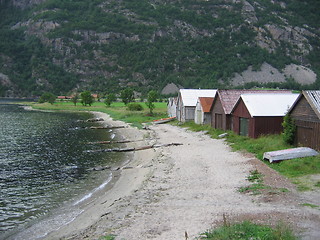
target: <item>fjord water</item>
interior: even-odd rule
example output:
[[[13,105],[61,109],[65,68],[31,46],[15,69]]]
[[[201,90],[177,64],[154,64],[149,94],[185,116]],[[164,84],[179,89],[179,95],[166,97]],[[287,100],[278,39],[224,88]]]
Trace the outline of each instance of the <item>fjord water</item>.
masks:
[[[96,166],[105,165],[118,165],[123,155],[115,153],[91,153],[87,151],[102,147],[95,145],[89,145],[88,142],[103,140],[108,140],[113,133],[105,130],[92,130],[87,127],[93,123],[81,121],[93,117],[88,113],[76,113],[28,111],[20,106],[0,102],[0,191],[0,238],[6,237],[9,233],[25,226],[44,216],[54,209],[60,207],[66,202],[73,201],[75,205],[84,199],[90,197],[92,192],[106,185],[110,181],[111,173],[108,169],[100,172],[89,170]]]

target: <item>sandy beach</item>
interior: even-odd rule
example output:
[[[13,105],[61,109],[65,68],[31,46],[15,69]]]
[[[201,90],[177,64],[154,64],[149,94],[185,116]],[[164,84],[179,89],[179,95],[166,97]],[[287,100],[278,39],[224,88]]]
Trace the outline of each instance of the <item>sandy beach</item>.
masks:
[[[320,239],[320,208],[312,208],[302,205],[304,202],[320,206],[320,195],[318,191],[312,194],[302,194],[286,179],[249,154],[233,152],[223,139],[212,139],[203,132],[192,132],[182,128],[165,124],[148,126],[144,131],[128,126],[118,130],[123,139],[137,141],[130,143],[126,143],[125,147],[139,147],[156,144],[180,143],[183,145],[175,146],[160,147],[134,152],[132,160],[120,169],[115,170],[115,174],[120,175],[118,179],[92,199],[83,204],[81,214],[68,224],[48,234],[44,239],[98,239],[102,236],[113,234],[118,239],[167,239],[187,239],[195,239],[208,229],[221,225],[224,215],[228,222],[251,220],[257,223],[275,225],[281,220],[291,226],[302,239]],[[240,193],[238,188],[250,185],[246,179],[250,172],[256,169],[264,175],[264,183],[272,188],[258,195],[252,195],[248,193]],[[101,117],[105,119],[104,124],[114,126],[126,124],[121,121],[113,121],[108,115],[101,113],[95,113],[96,117]]]

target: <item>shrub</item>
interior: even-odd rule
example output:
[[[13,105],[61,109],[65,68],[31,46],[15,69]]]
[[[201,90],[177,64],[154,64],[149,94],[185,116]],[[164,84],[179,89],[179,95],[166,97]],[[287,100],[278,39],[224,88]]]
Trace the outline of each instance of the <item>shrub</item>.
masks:
[[[138,103],[130,103],[127,105],[127,109],[131,111],[142,111],[143,109],[142,105]]]
[[[285,115],[282,125],[283,127],[283,138],[285,142],[291,145],[293,144],[295,139],[296,127],[294,121],[294,119],[288,114]]]

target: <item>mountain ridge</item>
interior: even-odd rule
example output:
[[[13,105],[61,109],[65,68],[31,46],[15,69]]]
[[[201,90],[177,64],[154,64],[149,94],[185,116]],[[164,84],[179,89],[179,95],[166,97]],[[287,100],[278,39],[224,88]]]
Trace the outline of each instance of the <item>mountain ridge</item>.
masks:
[[[226,88],[260,86],[301,89],[306,88],[319,88],[320,52],[319,3],[313,0],[303,1],[224,0],[214,1],[183,1],[149,0],[133,1],[97,0],[93,1],[33,0],[16,1],[0,0],[2,18],[0,44],[0,96],[15,96],[38,95],[45,91],[61,94],[86,89],[98,92],[115,92],[127,87],[131,87],[138,91],[145,93],[151,89],[160,90],[170,83],[190,88]],[[263,75],[261,71],[267,65],[272,67],[268,75]],[[253,81],[245,77],[249,70],[255,77],[258,81]],[[293,74],[284,70],[291,67]]]

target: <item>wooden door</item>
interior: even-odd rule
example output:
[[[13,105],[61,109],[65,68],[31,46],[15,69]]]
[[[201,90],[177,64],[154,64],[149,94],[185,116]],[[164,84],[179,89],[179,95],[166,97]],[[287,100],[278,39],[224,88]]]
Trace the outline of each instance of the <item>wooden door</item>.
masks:
[[[242,136],[248,136],[248,135],[249,119],[247,118],[240,118],[242,117],[239,118],[240,124],[240,130],[239,134]]]
[[[217,114],[216,112],[215,117],[215,128],[218,129],[222,129],[222,114]]]

